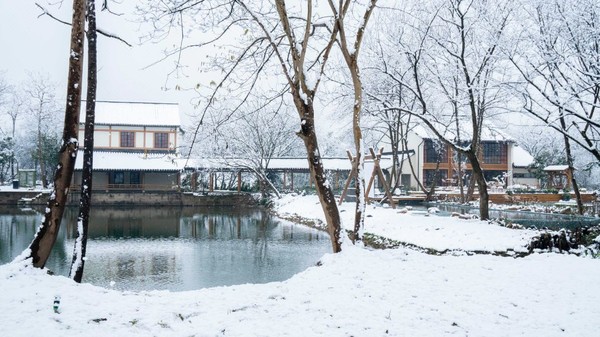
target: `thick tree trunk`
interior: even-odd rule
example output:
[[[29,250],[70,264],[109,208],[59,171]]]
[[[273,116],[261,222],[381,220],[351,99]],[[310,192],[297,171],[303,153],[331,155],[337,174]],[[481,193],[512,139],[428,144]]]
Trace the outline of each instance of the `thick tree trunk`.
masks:
[[[479,160],[477,156],[473,151],[466,152],[466,154],[471,164],[473,176],[476,181],[478,185],[479,198],[480,219],[483,220],[489,220],[489,196],[487,188],[487,183],[484,176]]]
[[[74,247],[70,276],[75,281],[80,283],[83,276],[86,252],[92,191],[94,130],[95,116],[95,108],[97,81],[96,75],[97,71],[96,25],[95,0],[87,0],[87,12],[88,28],[87,33],[88,55],[88,71],[87,84],[86,113],[84,135],[84,144],[83,159],[82,178],[79,211],[77,222],[77,234]]]
[[[318,145],[317,138],[314,127],[314,109],[312,105],[307,104],[299,97],[294,96],[295,103],[301,117],[301,130],[298,134],[304,142],[307,152],[307,157],[311,174],[315,182],[317,194],[325,216],[334,254],[342,250],[340,238],[341,232],[341,221],[335,197],[330,183],[327,181]]]
[[[40,268],[44,267],[58,234],[70,186],[78,148],[78,134],[79,112],[81,101],[81,92],[83,57],[84,23],[85,0],[74,0],[71,37],[71,43],[69,53],[69,71],[67,87],[67,99],[61,149],[59,153],[59,163],[55,171],[53,192],[49,198],[43,220],[30,246],[27,258],[31,257],[33,265]]]

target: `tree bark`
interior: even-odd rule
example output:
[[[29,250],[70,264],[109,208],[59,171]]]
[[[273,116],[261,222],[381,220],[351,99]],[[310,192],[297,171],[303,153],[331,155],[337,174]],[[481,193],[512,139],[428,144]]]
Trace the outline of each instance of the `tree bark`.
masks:
[[[576,179],[574,175],[573,157],[571,151],[570,138],[563,133],[567,163],[570,174],[571,183],[573,186],[573,190],[575,194],[578,212],[580,215],[584,215],[584,208],[579,189]],[[567,131],[565,118],[564,115],[564,111],[561,109],[559,118],[561,127],[565,132]]]
[[[92,191],[94,134],[96,91],[97,87],[97,72],[96,23],[95,0],[87,0],[87,15],[88,27],[87,31],[88,57],[86,112],[84,135],[84,144],[83,159],[82,178],[79,211],[77,222],[77,235],[75,242],[73,255],[70,273],[70,277],[76,282],[81,283],[84,269],[87,242]]]
[[[315,182],[316,190],[326,219],[328,231],[331,241],[334,254],[342,250],[340,239],[341,231],[341,221],[338,208],[332,188],[326,178],[325,172],[321,158],[314,126],[314,107],[310,104],[306,104],[298,95],[294,95],[294,100],[297,108],[301,116],[301,130],[298,134],[304,142],[307,152],[307,157],[311,174]]]
[[[356,196],[355,219],[353,231],[351,238],[353,243],[362,240],[361,231],[364,226],[364,222],[366,203],[364,171],[364,157],[362,153],[363,141],[360,122],[361,118],[362,104],[362,84],[360,78],[358,65],[355,57],[349,65],[351,75],[353,83],[354,93],[353,116],[353,134],[355,146],[357,164],[356,179]]]
[[[59,162],[54,175],[54,184],[53,191],[48,200],[43,220],[30,246],[27,258],[31,258],[34,266],[40,268],[44,267],[58,234],[70,186],[78,148],[78,134],[79,112],[81,101],[81,92],[83,57],[84,24],[85,0],[74,0],[70,48],[69,53],[69,70],[67,88],[67,98],[62,143],[59,153]]]
[[[474,177],[477,182],[478,186],[479,197],[480,217],[481,220],[489,220],[489,196],[487,188],[487,183],[484,176],[478,157],[474,151],[468,151],[466,154],[469,159],[472,167],[472,172]]]

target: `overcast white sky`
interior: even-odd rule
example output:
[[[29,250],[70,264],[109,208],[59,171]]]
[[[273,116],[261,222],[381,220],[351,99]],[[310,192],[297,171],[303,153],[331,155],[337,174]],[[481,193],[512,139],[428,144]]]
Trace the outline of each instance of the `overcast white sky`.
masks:
[[[57,98],[64,100],[67,75],[70,27],[55,21],[47,16],[38,17],[42,11],[34,4],[37,2],[48,8],[53,14],[66,21],[70,21],[72,1],[65,0],[62,7],[48,5],[48,0],[0,0],[0,45],[2,49],[0,56],[0,70],[11,84],[18,84],[26,80],[28,72],[46,74],[58,84]],[[119,41],[100,36],[98,42],[98,100],[140,101],[161,102],[179,102],[184,123],[189,122],[187,115],[193,113],[193,109],[189,101],[194,95],[178,91],[162,89],[170,67],[170,63],[163,63],[145,70],[143,68],[161,57],[162,46],[146,44],[142,46],[138,44],[139,25],[131,21],[133,17],[124,15],[119,17],[104,12],[98,14],[98,27],[123,38],[134,46],[129,47]],[[127,12],[123,5],[112,3],[112,9],[117,12]],[[120,0],[131,5],[134,1]],[[52,4],[60,0],[50,0]]]

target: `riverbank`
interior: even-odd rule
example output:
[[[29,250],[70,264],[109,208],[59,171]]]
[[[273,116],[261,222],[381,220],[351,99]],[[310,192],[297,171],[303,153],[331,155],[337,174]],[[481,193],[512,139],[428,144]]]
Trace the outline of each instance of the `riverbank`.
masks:
[[[190,207],[219,206],[251,207],[255,206],[259,203],[252,193],[239,193],[226,191],[222,192],[198,193],[171,191],[94,191],[92,198],[93,205],[98,206],[175,206]],[[45,206],[52,190],[7,189],[0,189],[0,205],[30,205]],[[80,193],[76,191],[70,193],[67,200],[68,206],[75,206],[79,204],[80,198]]]
[[[324,255],[317,265],[282,282],[221,287],[182,292],[155,291],[147,292],[122,292],[73,282],[63,277],[47,275],[44,270],[33,269],[16,262],[0,267],[0,311],[0,324],[10,336],[29,336],[39,334],[67,336],[422,336],[534,336],[589,336],[595,333],[600,312],[600,293],[595,291],[600,274],[600,260],[581,257],[572,254],[542,253],[516,258],[487,255],[468,255],[470,251],[481,249],[489,251],[510,249],[521,250],[531,234],[529,230],[515,230],[475,220],[446,220],[436,215],[368,206],[365,231],[389,238],[402,240],[438,250],[450,249],[448,254],[437,256],[402,247],[396,249],[376,250],[352,246],[349,241],[344,242],[342,253]],[[322,212],[314,197],[286,197],[277,206],[277,211],[318,220]],[[353,203],[341,206],[344,225],[351,224]],[[54,295],[60,296],[59,314],[52,310]]]

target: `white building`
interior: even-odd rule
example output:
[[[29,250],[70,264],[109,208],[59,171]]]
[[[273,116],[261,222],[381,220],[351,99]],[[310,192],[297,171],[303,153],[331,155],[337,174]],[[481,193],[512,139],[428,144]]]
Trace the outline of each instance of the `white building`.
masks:
[[[180,118],[178,104],[129,102],[97,101],[95,117],[93,174],[93,190],[124,190],[128,191],[155,190],[171,190],[178,189],[180,180],[180,170],[176,163],[177,149],[179,142]],[[79,151],[75,166],[74,185],[78,185],[81,181],[81,174],[83,159],[83,152]],[[79,140],[82,149],[84,140],[85,104],[82,104],[80,115]]]

